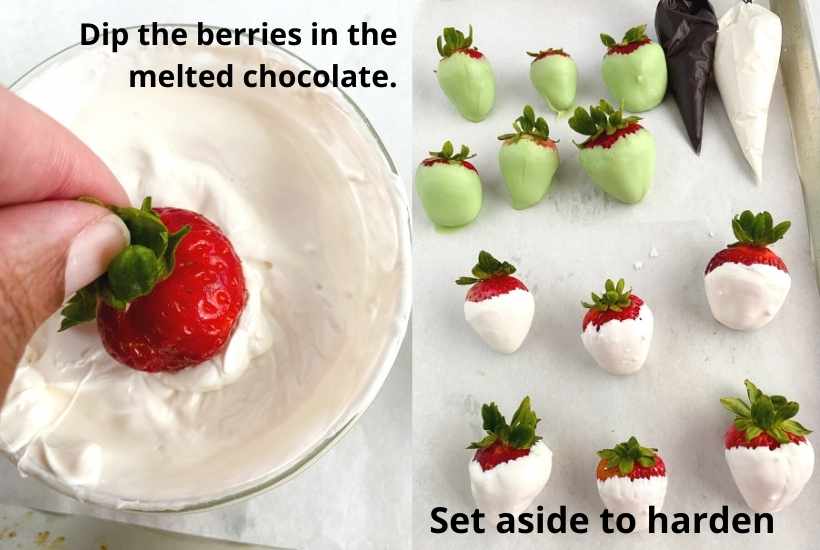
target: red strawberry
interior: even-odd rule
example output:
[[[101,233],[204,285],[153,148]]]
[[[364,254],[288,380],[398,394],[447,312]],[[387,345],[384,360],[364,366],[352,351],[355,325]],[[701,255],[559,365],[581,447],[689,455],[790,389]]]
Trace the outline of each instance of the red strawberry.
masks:
[[[493,350],[503,353],[512,353],[520,347],[529,332],[534,313],[534,299],[524,283],[512,275],[517,269],[507,262],[501,262],[485,251],[480,251],[477,262],[472,271],[472,277],[461,277],[455,281],[459,285],[472,285],[465,298],[464,311],[467,322]]]
[[[748,505],[756,512],[775,512],[783,509],[797,498],[812,474],[814,465],[814,449],[806,437],[811,432],[794,419],[799,409],[799,404],[779,395],[766,395],[747,379],[745,380],[749,403],[739,398],[724,398],[720,400],[724,407],[736,416],[724,439],[726,459],[735,482]]]
[[[469,468],[472,492],[479,508],[489,516],[503,512],[517,514],[525,510],[542,490],[550,477],[552,462],[552,453],[535,432],[539,419],[531,409],[529,397],[524,397],[509,425],[495,403],[485,404],[481,408],[483,427],[487,434],[482,440],[469,445],[468,449],[477,449]]]
[[[245,305],[247,296],[241,263],[228,239],[216,225],[197,213],[175,208],[152,208],[149,198],[140,209],[108,207],[123,218],[131,233],[131,245],[113,260],[106,275],[79,292],[64,309],[63,329],[95,317],[104,347],[114,359],[132,368],[149,372],[175,371],[201,363],[219,353],[230,339]]]
[[[644,301],[627,289],[624,280],[620,279],[617,284],[611,280],[606,280],[604,293],[600,296],[595,293],[591,294],[591,303],[581,302],[588,310],[583,319],[581,336],[583,344],[599,366],[612,374],[623,375],[634,373],[642,367],[648,355],[654,328],[654,319],[652,311]]]
[[[600,458],[596,471],[597,484],[600,496],[607,509],[614,513],[629,513],[636,517],[636,530],[645,530],[648,526],[648,508],[653,505],[657,512],[663,505],[667,487],[666,466],[656,449],[642,447],[634,436],[627,441],[619,444],[613,448],[601,450],[597,453]]]
[[[724,325],[737,330],[749,330],[763,327],[773,319],[783,304],[790,288],[790,278],[785,262],[767,246],[781,239],[791,226],[787,220],[775,226],[770,213],[763,212],[756,215],[747,210],[733,219],[732,225],[737,241],[717,253],[708,264],[705,271],[705,284],[708,302],[714,317]]]

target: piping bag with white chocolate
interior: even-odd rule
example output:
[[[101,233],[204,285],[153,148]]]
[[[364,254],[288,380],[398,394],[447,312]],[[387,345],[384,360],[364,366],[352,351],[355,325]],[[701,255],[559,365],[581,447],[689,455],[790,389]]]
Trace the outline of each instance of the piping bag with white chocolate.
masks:
[[[714,72],[723,103],[741,149],[752,168],[759,182],[762,178],[762,167],[769,106],[779,63],[782,37],[781,21],[777,15],[763,7],[744,0],[728,11],[719,20],[719,30],[715,53]]]
[[[484,404],[481,408],[483,427],[487,434],[482,440],[469,444],[468,449],[477,449],[468,467],[472,494],[478,507],[488,518],[495,519],[498,514],[509,513],[516,515],[526,510],[548,482],[552,465],[552,452],[534,430],[540,420],[532,410],[529,397],[525,397],[508,424],[495,403]]]

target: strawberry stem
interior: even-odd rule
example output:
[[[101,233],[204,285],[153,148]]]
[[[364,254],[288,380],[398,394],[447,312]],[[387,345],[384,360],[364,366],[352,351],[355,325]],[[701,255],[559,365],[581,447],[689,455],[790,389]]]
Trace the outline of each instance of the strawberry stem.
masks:
[[[812,432],[793,419],[799,411],[799,404],[793,401],[788,401],[784,396],[776,395],[766,395],[747,379],[744,383],[747,390],[748,403],[741,398],[729,397],[720,399],[721,404],[729,411],[735,414],[734,424],[737,429],[744,433],[746,440],[750,441],[762,434],[766,433],[780,443],[785,444],[790,442],[789,433],[802,438]]]
[[[774,226],[772,217],[770,213],[766,211],[756,214],[747,210],[733,218],[732,223],[733,232],[738,241],[728,246],[748,245],[759,247],[765,247],[781,239],[789,229],[791,225],[791,221],[784,221]]]
[[[130,244],[111,261],[105,274],[77,292],[60,311],[63,317],[59,332],[77,325],[95,319],[98,301],[102,300],[113,308],[124,310],[130,302],[151,292],[158,283],[170,276],[174,268],[176,247],[190,230],[190,226],[185,226],[172,235],[153,209],[150,196],[145,198],[140,208],[107,205],[93,197],[81,197],[77,200],[91,203],[108,209],[122,219],[130,232]]]
[[[483,428],[488,434],[479,441],[470,444],[466,449],[484,449],[498,442],[515,449],[529,449],[542,438],[536,435],[535,430],[540,420],[531,408],[530,396],[526,396],[522,401],[513,416],[509,424],[494,402],[483,405],[481,411],[483,423]]]
[[[470,154],[470,149],[467,145],[462,145],[459,153],[454,154],[454,148],[452,142],[448,140],[449,141],[445,141],[440,151],[429,151],[430,158],[434,158],[449,162],[462,162],[476,156],[475,154]]]
[[[623,476],[629,475],[634,469],[637,464],[645,468],[653,467],[656,463],[657,449],[653,448],[642,447],[633,435],[625,442],[620,443],[611,449],[604,449],[597,452],[598,456],[606,461],[607,468],[618,468],[620,474]]]
[[[646,23],[638,26],[628,29],[624,35],[622,41],[619,43],[614,40],[614,38],[607,34],[601,33],[600,35],[601,43],[609,49],[620,47],[647,40],[646,29]]]
[[[471,285],[481,281],[496,277],[507,276],[516,272],[516,267],[505,261],[500,261],[495,258],[489,253],[482,250],[478,256],[478,262],[472,269],[472,277],[466,276],[459,277],[455,282],[458,285]]]
[[[640,121],[641,117],[633,116],[624,117],[622,105],[617,111],[606,100],[601,99],[598,106],[590,106],[588,111],[579,106],[575,109],[574,114],[568,121],[570,128],[583,135],[590,136],[580,144],[573,142],[579,148],[583,148],[605,133],[610,136],[619,130],[626,128]]]
[[[620,312],[630,307],[632,303],[631,296],[631,289],[625,289],[625,280],[620,278],[616,284],[610,278],[605,283],[605,292],[601,295],[591,292],[591,303],[582,302],[583,307],[603,312],[606,311]]]
[[[513,122],[513,127],[516,133],[509,133],[498,136],[498,139],[504,141],[510,140],[516,142],[525,136],[529,136],[539,140],[549,140],[549,128],[546,120],[542,117],[536,118],[532,106],[526,105],[523,109],[523,114]]]
[[[470,24],[468,36],[465,36],[463,32],[452,27],[447,27],[443,29],[442,35],[437,37],[437,49],[442,58],[450,57],[454,53],[461,50],[468,49],[472,46],[473,38],[473,29]]]

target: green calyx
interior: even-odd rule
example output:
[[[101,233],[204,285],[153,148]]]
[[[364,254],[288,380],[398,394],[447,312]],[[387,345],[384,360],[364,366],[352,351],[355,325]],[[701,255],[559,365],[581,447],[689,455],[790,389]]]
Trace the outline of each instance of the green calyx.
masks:
[[[653,467],[656,463],[657,449],[653,448],[642,447],[633,435],[628,441],[620,443],[611,449],[604,449],[597,452],[597,454],[600,458],[605,460],[609,469],[617,467],[621,475],[625,476],[630,474],[637,464],[645,468]]]
[[[549,140],[549,128],[546,120],[542,117],[536,117],[532,106],[526,105],[523,109],[523,114],[513,122],[513,127],[516,133],[509,133],[498,136],[498,139],[504,141],[510,140],[516,142],[525,136],[529,136],[539,140]]]
[[[607,311],[620,312],[627,308],[631,305],[631,289],[625,289],[625,280],[620,278],[616,284],[609,278],[605,284],[605,292],[600,296],[593,292],[591,295],[592,303],[582,302],[583,307],[600,311]]]
[[[528,56],[532,57],[536,60],[542,58],[552,55],[559,55],[563,56],[570,57],[568,53],[565,52],[563,48],[550,48],[546,50],[542,50],[535,52],[526,51]]]
[[[437,37],[437,49],[442,58],[450,57],[454,53],[458,51],[470,48],[473,42],[473,29],[470,24],[468,34],[466,37],[463,32],[452,27],[447,27],[443,29],[443,34]]]
[[[78,200],[106,208],[122,219],[130,232],[130,244],[111,261],[105,274],[77,292],[62,309],[61,313],[63,317],[59,331],[63,331],[76,325],[95,319],[98,300],[102,299],[108,305],[119,310],[124,310],[130,302],[151,292],[157,283],[169,277],[174,268],[176,248],[182,239],[190,230],[190,226],[186,226],[171,234],[151,206],[151,197],[145,198],[140,208],[107,205],[92,197],[82,197]]]
[[[600,35],[601,42],[608,48],[611,48],[621,46],[625,46],[629,44],[640,42],[647,39],[646,30],[646,25],[644,24],[629,29],[624,35],[622,41],[619,43],[614,40],[614,38],[609,35],[602,33]]]
[[[789,229],[791,225],[791,221],[785,221],[773,226],[773,220],[771,214],[766,211],[755,215],[751,211],[747,210],[732,219],[732,226],[734,234],[738,241],[729,246],[750,245],[758,247],[765,247],[781,239]]]
[[[516,272],[516,267],[505,261],[502,262],[493,257],[490,253],[481,250],[478,257],[478,262],[472,269],[472,277],[466,276],[459,277],[455,282],[458,285],[471,285],[481,281],[496,277],[510,275]]]
[[[581,107],[577,107],[568,122],[570,127],[577,132],[583,135],[589,136],[583,143],[579,144],[574,142],[577,147],[582,148],[603,134],[612,135],[616,132],[638,122],[642,118],[635,116],[624,117],[623,106],[616,111],[608,101],[601,99],[598,106],[590,106],[588,111]]]
[[[470,150],[468,146],[464,145],[461,146],[459,153],[455,154],[453,144],[449,141],[445,141],[440,151],[430,151],[429,153],[430,157],[450,162],[461,162],[471,158],[475,157],[475,154],[470,154]]]
[[[799,403],[787,400],[784,396],[776,395],[769,396],[763,393],[749,380],[744,381],[747,390],[748,403],[740,398],[721,398],[720,402],[724,407],[735,415],[734,423],[736,428],[744,434],[747,442],[764,433],[769,435],[782,444],[789,443],[788,433],[798,436],[805,436],[812,433],[793,418],[799,412]]]
[[[530,449],[534,444],[542,439],[535,432],[537,425],[540,420],[532,410],[529,395],[522,400],[509,425],[499,410],[497,405],[493,402],[483,405],[481,410],[483,423],[483,428],[488,434],[480,441],[471,443],[467,449],[484,449],[498,442],[515,449]]]

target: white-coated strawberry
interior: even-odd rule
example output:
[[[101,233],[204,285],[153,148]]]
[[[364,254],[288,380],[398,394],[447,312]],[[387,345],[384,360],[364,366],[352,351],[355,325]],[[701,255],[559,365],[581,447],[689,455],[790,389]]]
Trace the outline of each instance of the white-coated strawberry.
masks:
[[[501,262],[485,251],[481,251],[471,276],[457,278],[456,285],[471,285],[464,302],[464,312],[467,322],[492,349],[501,353],[513,353],[521,346],[529,331],[534,314],[534,298],[522,281],[512,275],[517,269],[507,262]]]
[[[472,494],[479,509],[492,519],[499,513],[518,514],[526,510],[543,489],[550,477],[552,464],[552,452],[535,432],[539,419],[531,409],[530,398],[525,396],[508,425],[495,403],[483,404],[482,411],[483,427],[487,434],[484,438],[471,444],[468,448],[477,450],[468,467]]]
[[[791,285],[791,280],[785,262],[767,246],[781,239],[791,226],[788,220],[774,226],[771,214],[765,212],[755,215],[749,210],[733,218],[732,225],[737,242],[718,252],[710,261],[705,272],[705,290],[712,314],[723,325],[736,330],[755,330],[767,325],[777,314],[785,301]]]
[[[582,340],[585,347],[600,367],[612,374],[623,375],[634,373],[642,367],[649,352],[653,331],[654,320],[652,311],[642,299],[632,293],[630,289],[625,289],[625,281],[621,278],[616,284],[611,280],[606,280],[604,293],[600,296],[594,293],[591,294],[592,303],[581,302],[588,310],[582,322]]]
[[[799,404],[779,395],[770,396],[763,393],[750,381],[745,380],[749,403],[740,398],[721,398],[721,404],[736,416],[725,435],[725,456],[735,483],[749,507],[756,512],[778,512],[796,500],[813,473],[815,458],[813,446],[806,437],[811,432],[794,419],[799,409]]]

